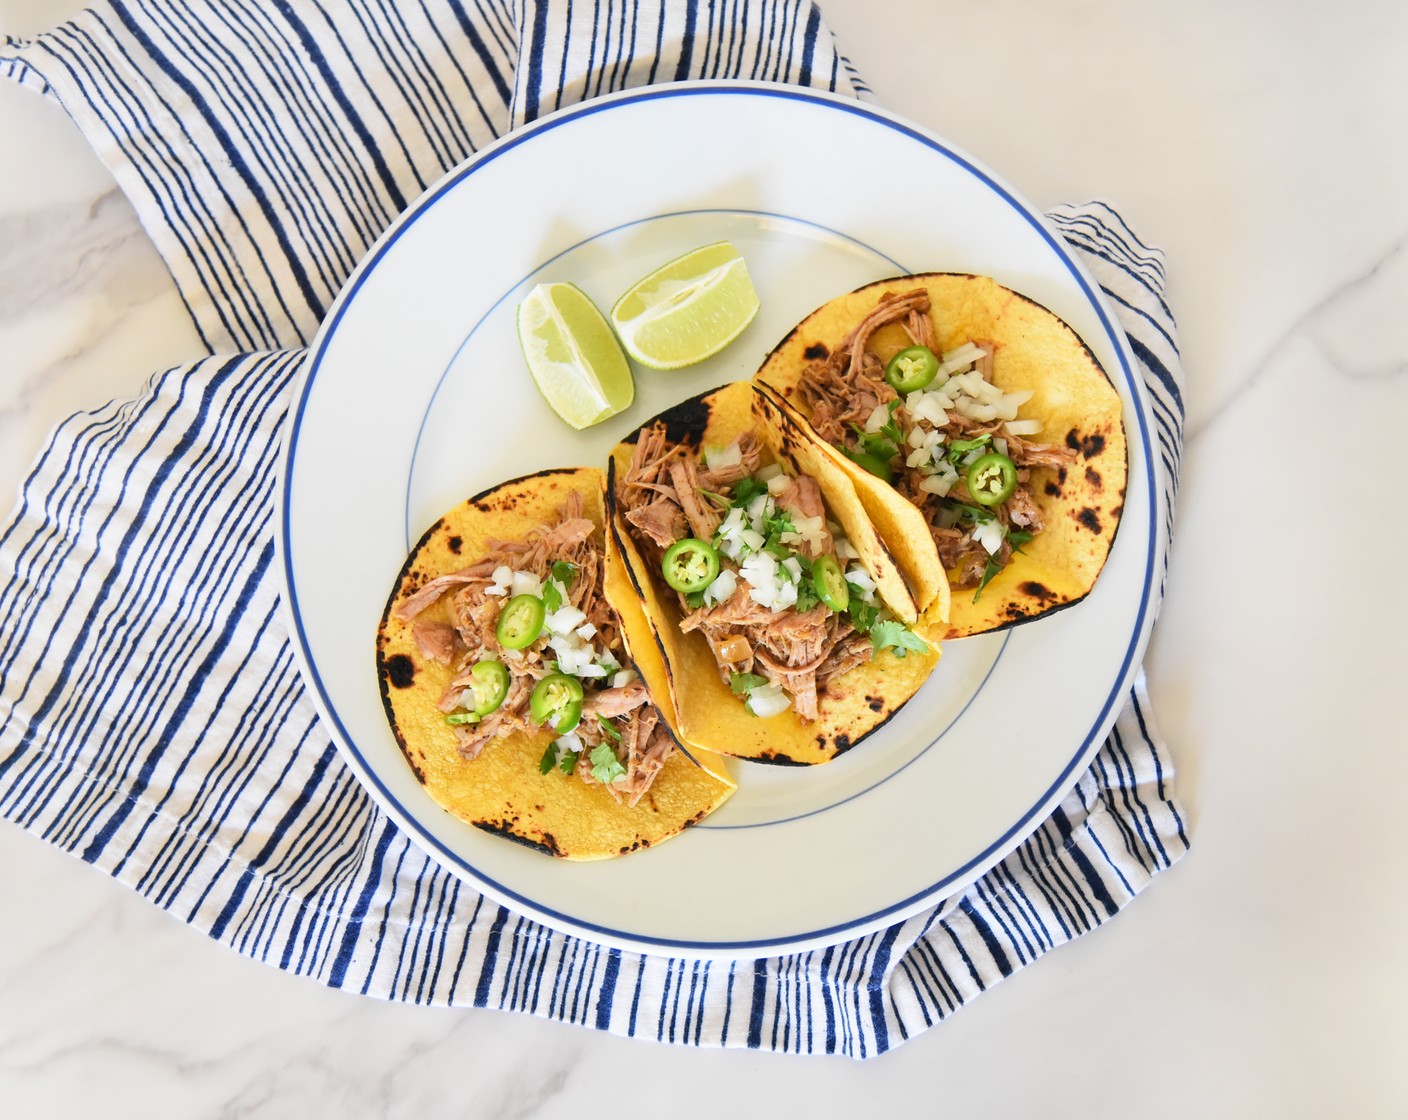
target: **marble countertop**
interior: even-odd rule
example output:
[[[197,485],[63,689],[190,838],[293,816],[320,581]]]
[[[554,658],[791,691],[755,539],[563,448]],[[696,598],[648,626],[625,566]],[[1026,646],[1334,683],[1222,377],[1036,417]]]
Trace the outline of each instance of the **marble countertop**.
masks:
[[[16,1116],[568,1116],[666,1111],[677,1118],[773,1112],[822,1116],[944,1110],[970,1116],[1383,1117],[1408,1115],[1408,888],[1408,831],[1401,824],[1408,755],[1396,705],[1408,676],[1408,607],[1395,589],[1408,536],[1392,487],[1402,471],[1394,434],[1408,424],[1408,230],[1408,9],[1395,0],[1325,8],[1264,0],[1173,5],[895,2],[828,0],[822,6],[839,39],[886,106],[935,129],[997,170],[1038,205],[1103,196],[1118,206],[1142,238],[1165,249],[1188,382],[1188,438],[1166,605],[1146,660],[1151,694],[1178,768],[1178,790],[1191,819],[1193,851],[1111,924],[1045,957],[937,1028],[873,1063],[668,1048],[496,1012],[418,1010],[328,990],[234,955],[67,855],[7,824],[0,829],[0,1113]],[[201,353],[168,276],[122,195],[59,109],[31,93],[0,83],[0,490],[11,496],[53,423],[71,411],[134,392],[150,373]],[[0,30],[30,35],[77,5],[0,0]]]

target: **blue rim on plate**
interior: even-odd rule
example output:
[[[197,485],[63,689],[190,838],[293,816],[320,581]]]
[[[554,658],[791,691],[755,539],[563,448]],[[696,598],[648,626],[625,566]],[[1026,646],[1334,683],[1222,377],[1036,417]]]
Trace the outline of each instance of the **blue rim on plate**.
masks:
[[[773,953],[814,948],[882,928],[952,894],[1007,854],[1042,822],[1098,749],[1131,687],[1148,636],[1164,533],[1157,514],[1157,465],[1150,436],[1148,399],[1124,336],[1073,252],[1033,209],[989,172],[923,128],[869,105],[832,95],[765,83],[693,82],[623,92],[564,109],[496,141],[433,185],[376,242],[345,285],[310,349],[294,391],[280,467],[277,531],[284,605],[301,671],[343,755],[361,781],[398,824],[441,864],[503,903],[564,932],[608,942],[630,950],[666,952],[689,956],[745,959]],[[422,826],[379,777],[333,703],[309,645],[290,547],[293,470],[308,401],[329,346],[362,285],[399,239],[449,191],[518,146],[589,117],[645,102],[700,97],[766,97],[796,101],[851,115],[897,133],[947,158],[989,189],[1034,230],[1056,256],[1094,312],[1118,362],[1120,377],[1138,427],[1139,439],[1130,441],[1131,455],[1139,454],[1144,472],[1142,498],[1149,511],[1147,540],[1141,542],[1143,563],[1141,595],[1125,651],[1107,695],[1062,770],[1027,811],[986,848],[924,888],[847,921],[777,936],[719,941],[666,937],[615,927],[562,912],[526,896],[475,867]]]

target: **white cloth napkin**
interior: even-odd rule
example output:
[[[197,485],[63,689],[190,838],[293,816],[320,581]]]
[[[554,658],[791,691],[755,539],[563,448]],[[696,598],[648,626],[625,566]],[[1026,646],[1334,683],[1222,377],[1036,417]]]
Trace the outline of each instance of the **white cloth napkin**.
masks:
[[[789,0],[575,4],[554,0],[352,0],[184,3],[107,1],[38,39],[0,44],[0,71],[61,101],[118,179],[163,254],[211,356],[154,377],[141,397],[78,414],[59,425],[27,480],[0,544],[0,814],[88,861],[231,948],[293,972],[385,999],[506,1009],[677,1043],[873,1056],[928,1028],[1004,977],[1117,914],[1189,842],[1141,677],[1101,752],[1051,817],[1011,855],[961,895],[885,931],[824,950],[751,962],[709,964],[619,952],[555,933],[481,897],[407,841],[345,769],[299,680],[279,609],[273,566],[275,462],[292,378],[325,310],[366,247],[427,184],[503,131],[562,105],[632,85],[699,77],[766,79],[866,96],[814,6]],[[1163,261],[1104,203],[1056,208],[1050,216],[1110,298],[1152,394],[1162,475],[1161,520],[1172,521],[1183,417],[1174,322],[1162,296]]]

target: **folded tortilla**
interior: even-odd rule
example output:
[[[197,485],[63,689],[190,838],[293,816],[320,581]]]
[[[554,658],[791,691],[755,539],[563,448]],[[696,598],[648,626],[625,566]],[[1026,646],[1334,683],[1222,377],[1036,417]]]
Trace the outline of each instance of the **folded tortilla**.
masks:
[[[756,376],[775,400],[810,431],[811,412],[798,388],[808,365],[835,351],[885,294],[923,289],[928,294],[936,351],[944,352],[979,339],[995,345],[990,381],[1004,392],[1031,390],[1032,397],[1021,409],[1021,417],[1042,420],[1041,442],[1072,449],[1070,466],[1033,468],[1032,494],[1046,524],[975,597],[973,589],[951,588],[924,513],[892,487],[825,443],[828,460],[851,480],[869,516],[894,555],[923,612],[922,629],[938,640],[984,633],[1022,623],[1079,602],[1092,589],[1112,546],[1122,510],[1129,471],[1120,397],[1101,366],[1073,329],[1047,309],[986,277],[932,272],[873,283],[826,303],[801,322],[769,355]],[[912,340],[893,324],[872,334],[866,347],[884,363]]]
[[[610,858],[655,845],[682,832],[722,804],[736,787],[721,759],[700,750],[678,750],[669,756],[642,799],[632,808],[603,787],[553,769],[543,775],[538,764],[557,735],[546,727],[493,740],[471,761],[460,756],[456,735],[438,704],[454,676],[456,668],[424,656],[413,634],[416,620],[449,620],[448,594],[412,621],[398,617],[397,608],[434,578],[466,568],[491,550],[491,541],[524,541],[532,531],[555,520],[571,492],[581,496],[584,515],[598,526],[594,540],[606,553],[604,593],[620,622],[625,652],[646,681],[659,672],[650,663],[659,656],[641,616],[641,607],[619,558],[605,544],[604,473],[587,468],[548,471],[507,482],[477,495],[447,513],[428,529],[404,563],[384,612],[377,636],[377,674],[387,717],[405,758],[431,797],[453,815],[470,824],[557,857],[578,860]],[[664,690],[654,694],[667,723],[675,722],[669,696]]]

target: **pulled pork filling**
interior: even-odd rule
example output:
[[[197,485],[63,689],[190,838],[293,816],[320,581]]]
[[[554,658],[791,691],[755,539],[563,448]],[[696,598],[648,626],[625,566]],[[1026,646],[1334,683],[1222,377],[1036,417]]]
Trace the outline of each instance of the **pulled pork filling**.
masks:
[[[1027,441],[1042,430],[1040,420],[1018,417],[1031,392],[1004,393],[990,382],[996,345],[987,340],[972,340],[950,351],[935,354],[938,372],[921,390],[902,394],[886,378],[885,366],[867,343],[880,328],[896,324],[913,345],[933,350],[934,337],[928,294],[922,290],[884,294],[877,304],[831,353],[804,369],[797,389],[819,436],[886,480],[923,511],[953,586],[978,588],[974,599],[1019,548],[1044,528],[1040,506],[1033,498],[1033,470],[1059,468],[1075,461],[1073,449]],[[1016,481],[1008,496],[994,503],[978,500],[969,492],[967,472],[981,459],[995,453],[1009,461]]]
[[[853,546],[827,518],[819,485],[808,475],[787,476],[779,465],[761,466],[761,444],[751,432],[726,448],[697,451],[668,441],[663,424],[643,429],[616,495],[627,526],[653,570],[662,573],[679,600],[684,633],[699,631],[709,643],[723,680],[754,714],[767,717],[792,707],[804,723],[818,718],[819,693],[830,679],[870,659],[882,644],[873,633],[879,621],[907,634],[877,602],[874,583]],[[706,584],[686,591],[670,582],[670,551],[688,540],[703,543],[717,568]],[[898,655],[924,646],[911,636],[909,641],[888,641]]]
[[[460,754],[469,762],[498,737],[560,728],[534,716],[532,696],[546,678],[568,675],[581,685],[580,720],[557,736],[545,754],[540,768],[545,774],[554,768],[590,784],[603,784],[614,797],[635,806],[677,746],[636,673],[621,663],[622,646],[618,621],[604,594],[604,555],[592,539],[596,525],[584,517],[581,495],[570,493],[556,522],[536,528],[524,541],[490,542],[489,552],[472,566],[433,579],[397,608],[399,618],[416,621],[412,632],[423,656],[454,667],[455,673],[438,704],[455,730]],[[512,598],[532,595],[542,606],[541,630],[518,649],[505,646],[499,635],[500,616]],[[500,702],[487,712],[481,677],[507,683]],[[445,596],[450,596],[436,619],[418,617]],[[493,667],[474,671],[486,661],[501,664],[507,675]]]

